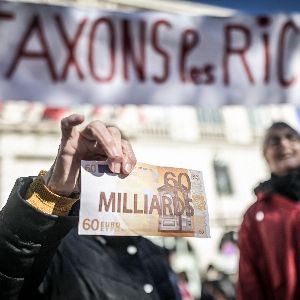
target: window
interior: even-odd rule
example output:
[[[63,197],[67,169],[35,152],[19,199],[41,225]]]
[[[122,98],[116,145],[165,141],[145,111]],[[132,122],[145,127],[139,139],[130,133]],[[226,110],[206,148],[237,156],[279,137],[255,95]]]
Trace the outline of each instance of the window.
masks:
[[[233,193],[232,185],[231,181],[228,167],[225,162],[218,160],[214,160],[213,164],[215,177],[216,187],[217,192],[220,196],[223,195],[232,195]]]

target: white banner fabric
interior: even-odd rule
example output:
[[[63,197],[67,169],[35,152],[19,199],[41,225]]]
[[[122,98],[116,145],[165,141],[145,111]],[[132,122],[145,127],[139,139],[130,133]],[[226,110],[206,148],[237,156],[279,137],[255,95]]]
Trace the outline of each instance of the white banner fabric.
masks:
[[[0,99],[42,101],[47,104],[60,106],[90,103],[97,105],[112,104],[185,104],[206,107],[216,107],[227,104],[239,104],[252,105],[272,103],[300,103],[300,14],[280,14],[264,16],[240,15],[224,18],[197,16],[187,16],[154,12],[122,13],[89,8],[79,8],[6,2],[0,2]]]

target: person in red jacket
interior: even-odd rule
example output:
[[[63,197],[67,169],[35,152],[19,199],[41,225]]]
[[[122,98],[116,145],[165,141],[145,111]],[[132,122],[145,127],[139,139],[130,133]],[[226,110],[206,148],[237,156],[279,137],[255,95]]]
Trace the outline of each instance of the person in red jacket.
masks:
[[[240,229],[239,238],[240,257],[239,268],[239,276],[237,288],[237,300],[244,300],[252,299],[259,300],[291,300],[300,299],[300,191],[300,137],[297,131],[284,122],[275,122],[266,132],[263,144],[263,153],[271,173],[270,179],[260,184],[255,190],[257,200],[246,212]]]

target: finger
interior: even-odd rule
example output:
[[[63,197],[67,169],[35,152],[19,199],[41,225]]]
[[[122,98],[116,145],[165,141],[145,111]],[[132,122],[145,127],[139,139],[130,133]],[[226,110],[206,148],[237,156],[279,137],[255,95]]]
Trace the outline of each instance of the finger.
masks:
[[[123,156],[122,171],[124,174],[128,174],[132,171],[135,166],[137,161],[131,145],[127,140],[122,140],[122,148]]]
[[[77,114],[73,114],[69,116],[62,119],[61,122],[61,126],[62,136],[63,138],[67,138],[71,136],[72,132],[74,127],[84,122],[84,116],[82,115]]]
[[[94,121],[87,125],[81,133],[82,136],[91,141],[95,141],[98,143],[98,147],[101,147],[101,150],[106,154],[108,159],[111,161],[117,161],[121,162],[123,154],[122,153],[117,147],[115,139],[107,128],[102,122],[98,121]]]
[[[107,127],[108,130],[113,138],[114,139],[117,150],[117,152],[121,154],[123,157],[121,138],[121,133],[119,129],[115,127]],[[110,159],[109,162],[110,169],[115,173],[120,173],[121,171],[121,162],[119,159],[115,160],[116,159]]]

